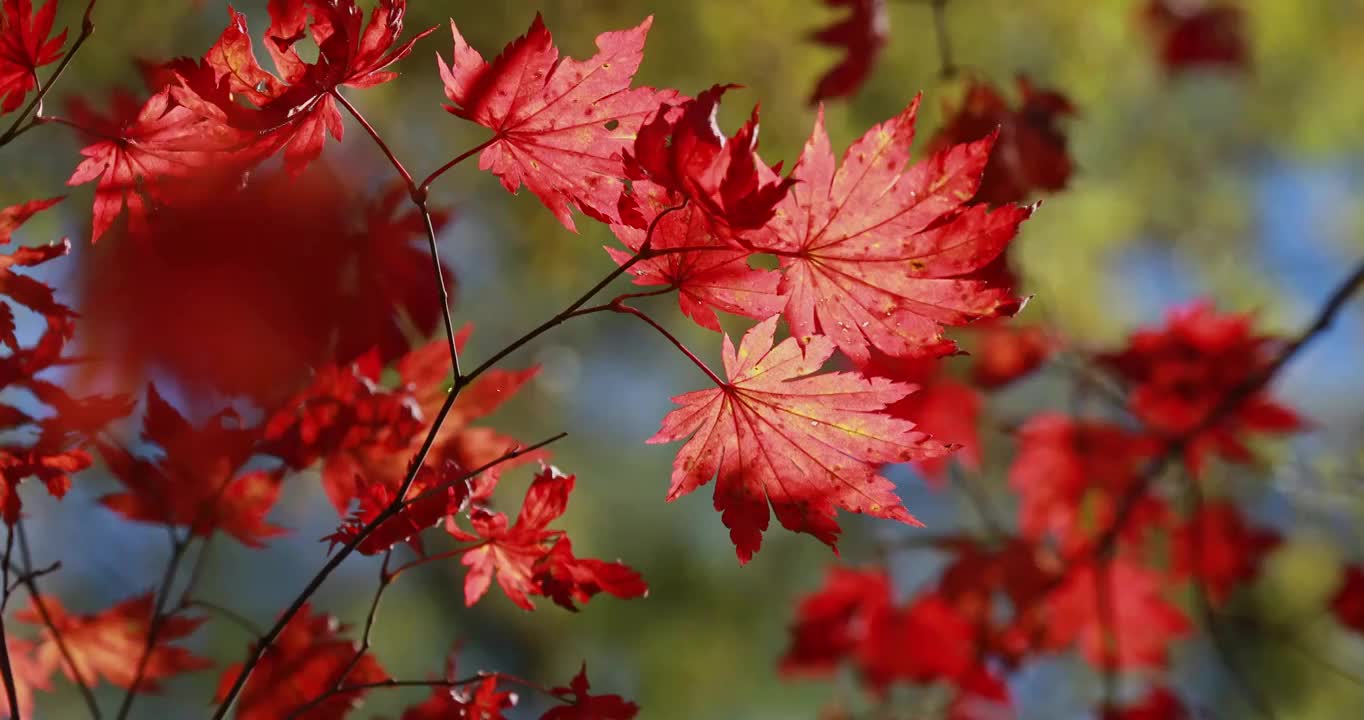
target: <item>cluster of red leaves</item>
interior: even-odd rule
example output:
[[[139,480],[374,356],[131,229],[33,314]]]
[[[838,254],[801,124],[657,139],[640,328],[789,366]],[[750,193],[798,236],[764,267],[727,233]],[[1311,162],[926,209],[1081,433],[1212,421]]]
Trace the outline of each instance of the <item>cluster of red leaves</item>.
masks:
[[[9,113],[19,108],[28,93],[34,89],[37,69],[60,59],[67,32],[63,30],[56,35],[52,35],[58,0],[49,0],[35,11],[31,0],[3,0],[0,10],[0,115]]]
[[[65,351],[75,329],[76,313],[57,300],[51,287],[15,270],[44,264],[68,253],[70,243],[65,240],[49,244],[19,247],[0,255],[0,344],[10,352],[0,359],[0,390],[25,390],[50,411],[34,415],[34,407],[23,408],[0,403],[0,430],[6,434],[0,445],[0,508],[6,524],[12,526],[21,516],[22,506],[18,490],[21,480],[36,476],[53,496],[61,498],[70,486],[72,475],[92,465],[92,459],[85,449],[105,425],[129,413],[132,406],[126,397],[75,397],[57,383],[54,374],[77,361]],[[0,209],[0,245],[8,245],[15,231],[35,214],[56,204],[61,198],[51,198]],[[17,335],[15,310],[35,314],[43,328],[38,338],[22,343]]]
[[[1136,425],[1046,412],[1029,419],[1017,431],[1018,449],[1009,470],[1009,485],[1017,495],[1017,535],[995,542],[952,537],[935,544],[951,558],[935,585],[919,589],[905,605],[896,605],[886,570],[835,570],[821,590],[802,601],[782,668],[790,673],[826,675],[845,662],[856,668],[870,691],[882,695],[892,683],[945,683],[959,695],[950,718],[982,717],[962,708],[978,706],[982,696],[1008,706],[1003,675],[1044,654],[1072,650],[1098,670],[1159,677],[1170,668],[1170,646],[1191,634],[1193,625],[1172,589],[1188,586],[1214,609],[1231,602],[1236,591],[1255,581],[1261,562],[1281,542],[1277,532],[1252,526],[1234,503],[1201,498],[1183,513],[1153,487],[1151,474],[1162,456],[1184,449],[1189,482],[1201,482],[1198,473],[1211,451],[1234,463],[1252,459],[1242,437],[1249,432],[1292,432],[1302,421],[1255,386],[1285,347],[1281,341],[1253,334],[1249,315],[1219,314],[1203,303],[1172,311],[1166,327],[1135,332],[1124,351],[1095,356],[1098,365],[1130,385],[1125,408]],[[969,417],[978,391],[921,363],[882,363],[880,373],[925,383],[928,398],[938,391]],[[1132,706],[1103,708],[1104,718],[1183,717],[1183,705],[1170,691],[1155,687],[1149,697]],[[1351,569],[1332,605],[1342,624],[1359,626],[1364,578]],[[1013,359],[981,362],[984,367],[1027,367],[1036,341],[1017,338],[1003,354]],[[974,428],[959,413],[941,436],[975,439]],[[894,409],[935,425],[933,410],[902,403]],[[976,374],[988,388],[1001,377],[988,370]]]

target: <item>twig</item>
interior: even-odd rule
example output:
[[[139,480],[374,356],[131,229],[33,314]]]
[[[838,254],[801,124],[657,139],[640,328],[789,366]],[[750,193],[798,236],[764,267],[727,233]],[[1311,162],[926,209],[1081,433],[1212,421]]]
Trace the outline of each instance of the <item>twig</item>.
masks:
[[[23,571],[18,578],[29,593],[29,599],[57,648],[70,675],[74,680],[91,717],[95,720],[99,720],[102,715],[89,682],[80,667],[75,661],[71,651],[45,604],[37,584],[37,575],[32,571],[33,563],[32,556],[22,518],[15,525]]]
[[[1198,424],[1177,436],[1168,439],[1163,452],[1151,460],[1120,500],[1113,521],[1092,547],[1093,556],[1109,556],[1114,551],[1121,532],[1152,484],[1170,462],[1184,453],[1197,436],[1214,427],[1252,395],[1266,386],[1304,347],[1327,329],[1348,301],[1364,284],[1364,261],[1361,261],[1346,280],[1339,285],[1319,310],[1313,321],[1291,342],[1284,347],[1270,364],[1229,391]]]
[[[239,612],[215,603],[194,598],[190,598],[183,603],[185,607],[197,607],[218,615],[232,622],[254,636],[259,637],[265,634],[264,629]]]
[[[17,694],[17,688],[10,656],[8,650],[7,636],[2,612],[0,612],[0,674],[3,678],[10,716],[14,720],[20,720],[20,706]],[[13,525],[9,525],[4,555],[4,605],[8,602],[10,592],[9,583],[10,559],[14,543],[15,530]]]
[[[1212,605],[1207,586],[1204,570],[1206,539],[1206,521],[1202,514],[1205,502],[1202,490],[1196,479],[1185,473],[1186,487],[1191,499],[1194,530],[1192,538],[1193,562],[1192,583],[1196,604],[1201,618],[1208,631],[1214,649],[1225,668],[1258,713],[1271,720],[1276,717],[1271,705],[1244,670],[1238,661]]]
[[[172,550],[156,598],[154,608],[147,635],[132,681],[124,695],[116,716],[117,720],[124,720],[131,710],[139,686],[143,679],[158,637],[166,622],[174,612],[167,612],[169,599],[180,565],[193,538],[191,531],[187,530],[184,538],[176,537],[172,527]]]
[[[382,524],[397,514],[406,506],[402,498],[411,486],[433,444],[445,417],[450,411],[457,393],[452,391],[447,396],[416,456],[410,464],[409,471],[396,498],[349,540],[325,563],[269,629],[259,639],[238,672],[234,681],[213,715],[213,720],[225,718],[252,672],[268,649],[317,590],[350,554]],[[464,475],[455,482],[462,482],[502,463],[548,444],[549,440],[535,445],[516,449],[489,463]],[[410,502],[415,502],[427,494],[423,493]],[[560,433],[555,439],[566,436]]]
[[[81,30],[72,46],[49,77],[46,83],[40,84],[35,95],[18,115],[13,123],[0,138],[0,146],[5,145],[24,132],[42,122],[41,107],[42,102],[75,56],[77,52],[95,30],[91,17],[97,0],[90,0],[83,14]],[[37,107],[39,113],[30,117]],[[21,128],[27,119],[29,124]]]
[[[422,215],[427,236],[430,256],[432,260],[444,328],[451,360],[452,371],[457,386],[460,382],[461,373],[459,356],[450,309],[450,301],[444,278],[443,267],[440,259],[436,234],[424,186],[419,187],[410,173],[375,129],[358,110],[338,90],[334,89],[330,93],[365,130],[400,175],[408,191],[410,199]],[[451,162],[451,167],[470,153]]]
[[[455,688],[480,682],[491,677],[499,681],[529,689],[561,702],[571,704],[573,703],[542,685],[516,676],[495,672],[481,673],[460,679],[402,680],[393,679],[335,687],[294,711],[286,720],[302,716],[328,699],[337,695],[376,689],[385,689],[411,687]]]
[[[949,0],[931,0],[934,29],[940,60],[940,77],[945,78],[951,78],[956,74],[957,68],[954,62],[951,43],[946,21],[946,11]]]
[[[725,387],[729,384],[723,380],[670,332],[645,312],[622,302],[609,304],[608,308],[614,312],[633,315],[652,327],[675,346],[719,387]]]

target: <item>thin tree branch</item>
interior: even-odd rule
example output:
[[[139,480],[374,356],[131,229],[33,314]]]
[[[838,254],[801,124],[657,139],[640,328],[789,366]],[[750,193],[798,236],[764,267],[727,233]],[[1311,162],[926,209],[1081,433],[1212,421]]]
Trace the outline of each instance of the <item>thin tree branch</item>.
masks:
[[[169,528],[172,535],[172,549],[156,598],[154,608],[147,635],[132,681],[124,695],[116,716],[117,720],[125,720],[130,712],[140,685],[143,680],[158,637],[166,622],[174,612],[167,612],[170,596],[180,565],[193,538],[191,531],[187,529],[184,539],[174,536],[174,528]]]
[[[230,621],[254,636],[259,637],[266,633],[261,627],[239,612],[213,602],[190,598],[185,603],[185,607],[197,607],[218,615]]]
[[[461,373],[459,354],[450,309],[450,300],[444,279],[443,267],[440,259],[436,234],[424,186],[419,187],[410,173],[375,129],[358,110],[338,90],[332,89],[331,94],[365,130],[400,175],[408,191],[410,199],[423,217],[441,310],[441,314],[447,341],[455,383],[459,385]]]
[[[80,667],[75,661],[68,644],[54,621],[43,599],[37,584],[37,575],[33,571],[32,555],[23,522],[22,517],[15,525],[22,564],[22,572],[18,578],[28,592],[30,601],[40,618],[44,627],[56,646],[69,673],[76,685],[91,717],[95,720],[100,720],[102,714],[89,682]]]
[[[652,327],[675,346],[719,387],[725,387],[729,384],[723,380],[670,332],[645,312],[622,302],[609,304],[608,308],[614,312],[633,315]]]
[[[13,123],[0,138],[0,146],[5,145],[24,132],[42,122],[41,105],[46,96],[54,86],[81,47],[93,33],[95,28],[91,17],[97,0],[90,0],[83,14],[81,30],[73,44],[45,83],[40,84],[35,95],[20,112]],[[38,114],[30,116],[38,108]],[[29,124],[21,128],[27,119]]]
[[[460,679],[400,680],[391,679],[336,687],[300,707],[289,715],[285,720],[291,720],[302,716],[328,699],[337,695],[368,690],[413,687],[446,688],[456,688],[480,682],[490,677],[496,678],[500,682],[519,686],[537,692],[555,700],[568,704],[573,703],[542,685],[519,677],[502,673],[491,672],[478,674]]]
[[[954,61],[951,42],[946,20],[946,11],[949,0],[931,0],[934,30],[939,53],[940,69],[940,77],[945,78],[952,78],[958,71]]]
[[[426,177],[417,187],[419,191],[425,193],[433,182],[446,172],[489,146],[501,138],[498,136],[494,136],[459,155],[446,163]]]
[[[21,711],[17,693],[17,688],[10,656],[8,650],[7,636],[2,612],[0,612],[0,674],[3,678],[10,716],[14,720],[20,720]],[[9,525],[3,561],[4,565],[4,593],[3,604],[7,604],[10,593],[9,578],[11,554],[13,549],[15,534],[14,525]]]
[[[1168,439],[1163,452],[1151,460],[1120,500],[1113,521],[1091,547],[1093,556],[1110,556],[1116,548],[1118,538],[1133,513],[1156,479],[1171,462],[1183,454],[1198,435],[1214,427],[1252,395],[1264,388],[1304,347],[1329,328],[1336,317],[1354,294],[1364,285],[1364,261],[1361,261],[1347,278],[1333,292],[1319,310],[1314,319],[1295,339],[1283,347],[1275,359],[1260,372],[1252,375],[1228,392],[1198,424],[1177,436]]]
[[[342,562],[382,524],[400,512],[405,506],[403,499],[413,482],[433,444],[444,419],[448,414],[458,393],[453,390],[447,397],[433,422],[432,428],[410,464],[409,471],[394,501],[367,523],[331,557],[307,584],[275,622],[259,639],[238,672],[234,681],[213,715],[213,720],[221,720],[225,718],[255,667],[287,625]],[[496,466],[567,435],[561,433],[550,440],[531,446],[516,449],[481,467],[465,474],[455,482],[462,482]],[[415,502],[427,494],[423,492],[410,502]],[[442,489],[434,487],[430,492]]]

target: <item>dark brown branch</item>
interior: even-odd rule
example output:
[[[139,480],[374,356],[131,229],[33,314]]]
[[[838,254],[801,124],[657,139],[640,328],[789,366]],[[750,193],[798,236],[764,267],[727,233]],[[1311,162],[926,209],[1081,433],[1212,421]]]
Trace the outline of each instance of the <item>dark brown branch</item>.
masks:
[[[21,712],[12,664],[8,649],[7,636],[2,612],[0,612],[0,675],[3,679],[10,717],[14,720],[20,720]],[[4,585],[4,604],[7,604],[10,593],[9,577],[11,556],[14,544],[15,530],[11,524],[8,529],[3,561]]]
[[[95,28],[91,17],[97,0],[90,0],[83,14],[81,30],[69,51],[64,56],[57,67],[49,77],[47,82],[40,84],[35,95],[20,112],[13,123],[0,138],[0,146],[5,145],[23,133],[42,122],[41,107],[42,102],[64,72],[81,47],[93,33]],[[36,108],[38,114],[33,114]],[[28,124],[24,125],[27,119]]]
[[[99,720],[102,715],[92,690],[92,686],[77,663],[63,635],[55,623],[43,599],[37,584],[37,576],[33,571],[33,560],[22,518],[15,525],[22,566],[18,579],[27,590],[31,604],[37,613],[44,627],[56,646],[70,676],[74,681],[91,717],[95,720]]]
[[[153,613],[144,645],[137,663],[133,678],[124,695],[116,716],[120,720],[125,720],[130,712],[140,685],[144,678],[146,670],[160,633],[166,622],[173,613],[167,612],[170,595],[181,564],[193,537],[187,529],[184,539],[174,536],[174,529],[171,527],[172,539],[172,549],[156,596]]]

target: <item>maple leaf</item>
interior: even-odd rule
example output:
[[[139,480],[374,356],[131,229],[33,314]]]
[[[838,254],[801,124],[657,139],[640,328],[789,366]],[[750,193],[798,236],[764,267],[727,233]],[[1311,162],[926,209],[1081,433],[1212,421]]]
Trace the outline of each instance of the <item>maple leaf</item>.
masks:
[[[50,322],[64,323],[76,315],[71,309],[56,301],[52,288],[27,276],[15,274],[12,269],[18,267],[33,267],[67,254],[70,249],[69,241],[63,241],[37,246],[20,247],[9,253],[0,254],[0,294],[44,316]],[[9,244],[14,232],[35,214],[60,202],[62,197],[36,200],[0,209],[0,244]],[[15,318],[8,304],[0,303],[0,342],[17,353],[20,349],[15,334]]]
[[[639,66],[652,16],[633,29],[603,33],[596,38],[597,54],[584,61],[561,56],[538,12],[526,34],[511,42],[491,64],[469,45],[452,20],[453,54],[449,65],[437,58],[450,113],[493,130],[495,134],[480,154],[479,167],[498,176],[504,188],[513,193],[523,184],[530,189],[566,228],[577,231],[572,216],[573,207],[602,222],[621,222],[617,207],[625,187],[621,153],[632,144],[644,119],[675,93],[630,85]]]
[[[1250,314],[1219,314],[1208,302],[1196,302],[1170,311],[1164,328],[1139,330],[1131,336],[1125,350],[1098,358],[1132,385],[1129,401],[1133,413],[1155,433],[1169,437],[1185,435],[1200,427],[1215,410],[1272,364],[1283,343],[1279,339],[1253,334]],[[1306,423],[1292,410],[1272,400],[1266,390],[1255,391],[1224,413],[1219,421],[1190,438],[1185,451],[1186,466],[1197,476],[1209,452],[1235,462],[1248,462],[1252,455],[1239,436],[1245,432],[1286,433],[1302,430]]]
[[[677,454],[667,499],[673,501],[718,478],[713,499],[743,565],[758,550],[772,510],[786,529],[811,534],[834,549],[840,529],[834,518],[836,508],[918,525],[896,496],[893,483],[876,473],[881,464],[926,459],[944,454],[950,449],[915,430],[912,423],[884,415],[881,410],[912,392],[912,388],[880,378],[865,378],[854,373],[815,374],[834,351],[833,342],[821,336],[810,337],[804,348],[792,337],[773,347],[778,315],[748,330],[737,353],[727,333],[724,337],[723,358],[728,381],[718,388],[691,392],[672,398],[681,407],[670,412],[650,444],[689,439]]]
[[[358,685],[384,681],[389,677],[372,654],[366,653],[356,661],[356,645],[341,635],[349,629],[332,616],[315,612],[305,603],[262,656],[237,699],[235,717],[241,720],[283,720],[294,717],[316,720],[339,720],[357,705],[365,690],[352,690],[333,694],[305,714],[295,715],[305,705],[340,685]],[[225,670],[221,678],[215,702],[222,703],[243,666],[238,662]]]
[[[1083,545],[1108,526],[1117,501],[1139,478],[1146,463],[1158,453],[1159,445],[1152,439],[1110,423],[1073,419],[1057,413],[1044,413],[1030,419],[1019,431],[1019,449],[1009,470],[1009,484],[1021,497],[1019,529],[1025,538],[1037,540],[1049,535],[1055,536],[1068,551]],[[1094,500],[1097,513],[1090,523],[1085,523],[1086,500]],[[1140,529],[1130,522],[1124,532],[1130,533]]]
[[[894,357],[948,354],[955,346],[943,337],[943,325],[962,325],[978,319],[1014,314],[1022,303],[1009,292],[972,277],[1003,252],[1033,208],[1009,205],[990,212],[985,206],[962,206],[975,193],[994,138],[948,148],[907,169],[918,99],[897,117],[873,127],[847,150],[837,171],[821,111],[792,176],[799,180],[779,206],[777,215],[753,241],[755,249],[780,255],[784,275],[780,291],[789,296],[785,317],[797,337],[825,334],[855,363],[866,364],[872,347]]]
[[[681,98],[660,105],[653,116],[640,130],[633,146],[625,155],[627,172],[632,180],[650,180],[674,195],[671,205],[686,203],[696,206],[710,222],[716,235],[727,242],[743,245],[742,232],[760,228],[772,218],[777,206],[795,181],[777,176],[780,166],[769,168],[762,163],[756,152],[758,137],[758,110],[756,106],[747,122],[730,139],[721,134],[716,119],[721,96],[734,85],[716,85],[698,95],[695,99]],[[638,213],[633,210],[621,213],[639,222]],[[629,196],[624,204],[628,207],[634,198]]]
[[[1002,324],[990,324],[975,328],[976,341],[972,351],[973,363],[971,373],[971,381],[985,389],[998,389],[1028,375],[1042,365],[1061,344],[1043,329],[1033,326],[1020,328]]]
[[[99,613],[78,615],[68,613],[55,597],[45,596],[34,600],[42,603],[51,622],[47,623],[36,608],[26,608],[15,615],[22,622],[42,626],[35,657],[45,667],[60,667],[69,679],[76,680],[53,633],[58,634],[81,678],[92,679],[102,677],[112,684],[126,689],[132,686],[138,671],[137,659],[143,656],[154,611],[154,597],[148,593],[121,602]],[[157,636],[157,644],[147,656],[137,687],[140,693],[155,693],[160,691],[160,681],[179,674],[213,667],[213,662],[169,643],[193,634],[206,619],[171,615],[161,621]]]
[[[1044,600],[1059,575],[1054,556],[1028,541],[1016,538],[994,548],[971,539],[956,540],[945,546],[956,556],[940,577],[937,593],[955,608],[959,615],[976,628],[977,643],[1012,667],[1036,648],[1039,631],[1045,620]],[[1011,612],[999,613],[1000,599],[1006,600]]]
[[[1344,569],[1340,586],[1330,601],[1330,610],[1341,624],[1360,633],[1364,633],[1364,567],[1352,565]]]
[[[956,680],[956,694],[947,709],[946,720],[998,720],[1004,718],[1016,717],[1017,713],[1013,706],[1008,684],[987,670],[977,668],[963,678]]]
[[[272,408],[307,385],[319,367],[349,364],[377,346],[379,364],[392,362],[410,349],[413,333],[427,338],[440,324],[440,304],[431,302],[436,289],[429,251],[425,247],[425,222],[415,211],[403,212],[391,188],[365,188],[364,172],[343,173],[326,162],[316,162],[296,178],[280,167],[257,168],[224,188],[219,165],[192,174],[182,183],[193,187],[157,209],[144,233],[100,244],[77,257],[87,343],[101,348],[101,365],[130,391],[169,373],[188,391],[246,394],[263,407]],[[186,293],[195,296],[194,304],[173,301]],[[454,275],[445,269],[447,287],[454,288]],[[436,228],[448,214],[434,212]]]
[[[18,701],[19,715],[23,717],[32,717],[34,702],[34,690],[52,692],[51,675],[56,668],[39,662],[35,655],[36,643],[25,640],[8,637],[6,646],[14,683],[15,694]],[[14,717],[7,703],[0,703],[0,718]]]
[[[188,527],[193,534],[206,537],[219,529],[250,547],[263,547],[263,540],[288,532],[264,520],[278,498],[282,479],[281,471],[252,471],[234,475],[252,453],[258,436],[256,428],[241,428],[236,413],[228,409],[214,415],[201,427],[193,426],[159,395],[154,386],[148,387],[143,439],[161,447],[165,456],[156,462],[138,459],[122,448],[102,443],[98,446],[111,472],[128,491],[104,496],[99,502],[127,519],[146,523]]]
[[[838,64],[821,76],[810,99],[812,106],[826,99],[851,96],[863,85],[887,40],[890,27],[890,19],[885,0],[823,0],[825,5],[834,8],[848,7],[849,14],[839,21],[812,34],[812,40],[822,45],[845,49],[845,54]]]
[[[98,180],[93,209],[92,242],[97,241],[112,225],[126,207],[133,233],[143,233],[147,230],[148,201],[166,200],[175,181],[186,178],[213,161],[214,151],[234,143],[236,136],[214,121],[172,100],[170,87],[155,94],[143,104],[137,114],[80,151],[84,158],[67,181],[68,185],[75,186]]]
[[[1101,709],[1100,720],[1194,720],[1194,716],[1177,696],[1167,688],[1157,688],[1150,691],[1139,701],[1121,708],[1106,706]]]
[[[1016,78],[1020,99],[1017,109],[1012,107],[998,88],[986,82],[974,81],[969,85],[959,107],[946,109],[947,119],[929,143],[928,152],[945,150],[956,144],[976,141],[998,134],[995,146],[974,197],[974,201],[997,205],[1021,202],[1039,192],[1052,193],[1065,188],[1073,169],[1065,135],[1059,124],[1059,120],[1076,114],[1076,109],[1066,96],[1055,90],[1037,88],[1025,75]]]
[[[831,676],[842,662],[856,653],[859,647],[878,638],[892,608],[890,581],[884,570],[878,568],[858,569],[832,566],[822,589],[803,597],[797,607],[795,623],[790,627],[791,644],[778,665],[783,674],[821,676]]]
[[[1046,629],[1048,643],[1057,648],[1076,643],[1082,657],[1094,667],[1124,670],[1164,668],[1168,661],[1168,647],[1170,643],[1188,634],[1192,628],[1184,613],[1161,596],[1167,583],[1160,574],[1118,557],[1108,564],[1106,572],[1109,591],[1101,595],[1099,589],[1100,571],[1093,563],[1070,567],[1063,582],[1047,599],[1049,619]],[[1103,605],[1103,600],[1111,604],[1111,625]]]
[[[340,142],[345,128],[333,94],[339,87],[368,88],[393,79],[397,73],[385,69],[410,54],[415,42],[436,29],[431,27],[399,45],[407,0],[381,0],[371,11],[367,25],[362,10],[354,0],[270,0],[271,23],[266,32],[266,47],[280,76],[269,73],[256,60],[245,16],[229,7],[229,24],[202,62],[212,73],[211,82],[183,84],[177,96],[199,108],[216,107],[222,124],[257,135],[249,154],[260,159],[282,149],[286,171],[297,176],[320,155],[328,134]],[[309,37],[318,47],[317,59],[309,64],[300,57],[295,44]],[[244,113],[235,105],[234,96],[243,98],[254,106],[255,112]]]
[[[35,11],[31,0],[4,0],[0,10],[0,115],[7,114],[19,108],[28,92],[36,87],[36,69],[59,60],[67,34],[65,29],[56,35],[50,37],[58,4],[57,0],[50,0]]]
[[[1143,11],[1144,19],[1159,45],[1160,59],[1166,71],[1172,74],[1198,68],[1217,67],[1243,69],[1250,64],[1250,52],[1245,12],[1240,8],[1229,4],[1206,2],[1202,0],[1150,0]]]
[[[1264,556],[1278,546],[1281,540],[1278,534],[1270,530],[1249,527],[1236,506],[1223,502],[1204,504],[1187,524],[1176,530],[1173,537],[1173,570],[1180,576],[1192,577],[1206,589],[1211,603],[1216,606],[1225,603],[1236,585],[1253,579]]]
[[[586,662],[572,679],[567,687],[554,687],[551,691],[558,699],[570,704],[552,708],[542,715],[540,720],[632,720],[638,714],[639,708],[635,703],[626,701],[620,695],[592,695],[586,673]]]
[[[721,241],[699,208],[689,204],[679,210],[669,211],[667,192],[660,186],[648,181],[638,181],[633,186],[632,194],[645,225],[651,225],[664,211],[669,213],[658,221],[651,237],[645,231],[627,224],[611,224],[612,232],[632,253],[626,253],[610,247],[606,250],[618,264],[624,264],[641,251],[647,238],[650,251],[664,254],[637,262],[630,269],[637,285],[675,287],[682,312],[703,327],[717,332],[721,330],[715,309],[748,317],[765,318],[783,310],[785,299],[776,292],[781,278],[776,272],[752,268],[748,262],[752,251],[735,248]],[[686,252],[666,252],[685,248]]]
[[[468,481],[459,481],[464,474],[462,467],[447,461],[438,472],[429,466],[422,466],[407,495],[409,504],[375,528],[356,548],[361,554],[372,555],[387,551],[399,542],[411,542],[420,551],[419,534],[463,509],[471,493]],[[380,515],[396,498],[396,492],[381,484],[371,484],[364,487],[359,498],[359,507],[337,531],[323,539],[335,545],[347,543],[359,535],[361,529]]]
[[[499,689],[497,675],[488,675],[475,683],[472,693],[465,687],[438,687],[426,701],[405,711],[399,720],[505,720],[502,710],[515,707],[518,698],[514,692]]]
[[[935,439],[959,447],[952,456],[930,458],[914,463],[931,482],[943,481],[950,460],[955,459],[967,470],[979,470],[983,459],[978,427],[983,408],[984,399],[978,391],[952,378],[943,371],[942,363],[935,358],[892,358],[876,353],[862,371],[869,376],[882,377],[914,387],[915,391],[887,408],[887,414],[910,421]]]
[[[468,569],[464,587],[466,604],[472,606],[486,593],[494,577],[509,599],[525,610],[535,609],[527,595],[546,595],[565,608],[574,610],[573,599],[582,602],[601,590],[624,599],[647,594],[647,587],[635,572],[622,564],[575,558],[562,531],[548,529],[548,524],[563,515],[576,477],[562,474],[553,466],[545,466],[528,489],[515,523],[509,524],[504,514],[476,508],[469,514],[473,533],[464,530],[453,522],[447,522],[447,531],[458,540],[477,543],[462,554],[461,561]]]

